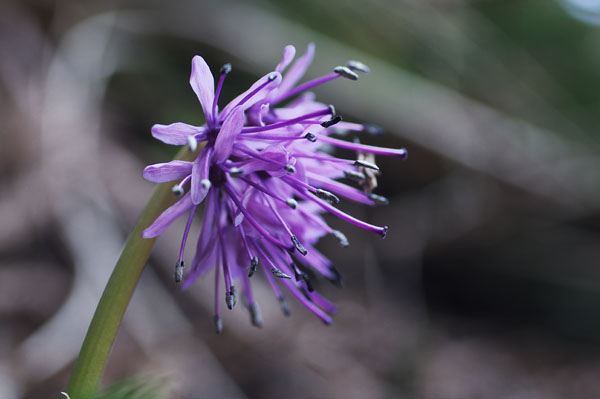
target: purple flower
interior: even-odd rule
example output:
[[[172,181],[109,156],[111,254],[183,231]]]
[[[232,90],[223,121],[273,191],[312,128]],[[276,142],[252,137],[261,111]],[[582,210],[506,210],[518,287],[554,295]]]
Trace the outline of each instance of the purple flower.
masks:
[[[191,267],[183,284],[183,289],[215,267],[215,322],[218,333],[223,329],[220,315],[221,289],[224,284],[225,303],[230,310],[235,306],[240,290],[250,311],[252,323],[259,327],[262,323],[259,310],[252,294],[250,279],[259,268],[263,270],[286,315],[290,313],[280,288],[280,283],[306,307],[327,324],[331,323],[331,315],[336,307],[314,291],[310,275],[318,274],[337,284],[341,284],[341,276],[329,260],[314,248],[320,237],[332,233],[344,247],[349,244],[344,234],[329,227],[320,214],[328,212],[352,224],[385,237],[387,226],[377,226],[355,218],[332,205],[340,202],[340,197],[370,205],[387,204],[387,199],[373,193],[379,168],[374,164],[374,154],[406,158],[406,150],[375,147],[331,137],[333,130],[380,133],[376,126],[342,122],[334,107],[317,102],[307,90],[337,78],[358,79],[357,72],[370,72],[364,64],[354,61],[334,69],[331,74],[297,85],[313,58],[314,47],[311,43],[303,55],[294,62],[295,50],[293,46],[285,46],[282,62],[219,111],[219,95],[231,67],[228,63],[220,69],[216,90],[212,73],[202,57],[193,57],[190,83],[203,108],[207,124],[199,127],[181,123],[153,126],[151,135],[167,144],[188,146],[194,152],[200,142],[206,143],[194,162],[174,161],[145,167],[143,177],[157,183],[177,180],[173,190],[181,199],[161,214],[143,233],[144,239],[158,236],[177,218],[188,215],[175,273],[177,283],[183,278],[183,254],[192,221],[199,204],[204,202],[204,218]],[[358,159],[342,159],[321,151],[322,144],[356,151]],[[354,180],[358,188],[342,183],[338,179]]]

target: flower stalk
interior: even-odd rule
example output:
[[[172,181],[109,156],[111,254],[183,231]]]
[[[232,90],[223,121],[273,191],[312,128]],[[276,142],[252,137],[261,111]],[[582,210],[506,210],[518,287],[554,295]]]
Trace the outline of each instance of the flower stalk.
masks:
[[[162,183],[156,187],[150,199],[144,208],[127,240],[103,293],[90,324],[74,367],[68,387],[66,391],[72,399],[92,399],[96,393],[110,352],[123,317],[142,272],[155,242],[156,238],[146,239],[142,238],[142,232],[166,209],[177,200],[172,191],[172,183]],[[198,154],[190,152],[187,147],[183,147],[174,159],[188,161],[194,159]]]

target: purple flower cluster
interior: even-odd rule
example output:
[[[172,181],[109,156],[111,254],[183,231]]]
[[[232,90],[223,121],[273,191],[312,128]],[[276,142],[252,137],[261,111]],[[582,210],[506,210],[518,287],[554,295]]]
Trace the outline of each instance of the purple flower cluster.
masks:
[[[335,68],[332,73],[298,85],[314,56],[314,47],[311,43],[303,55],[294,61],[295,47],[286,45],[280,64],[219,111],[218,100],[226,77],[232,70],[228,63],[220,69],[216,90],[213,76],[202,56],[193,57],[190,83],[203,108],[206,124],[198,127],[182,123],[153,126],[151,135],[162,142],[173,145],[187,145],[191,151],[196,151],[199,143],[206,143],[193,162],[175,161],[151,165],[145,168],[143,175],[147,180],[158,183],[178,180],[172,190],[182,198],[165,211],[143,233],[144,239],[158,236],[176,219],[187,213],[187,220],[175,273],[177,283],[183,278],[183,254],[191,224],[199,204],[204,202],[204,217],[190,271],[185,278],[183,288],[190,286],[198,277],[215,267],[215,321],[217,332],[223,330],[220,316],[221,288],[224,282],[225,303],[230,310],[234,307],[240,290],[250,311],[252,323],[259,327],[262,323],[259,309],[253,297],[250,280],[258,268],[262,268],[286,316],[289,312],[279,282],[306,307],[328,325],[331,321],[329,314],[335,312],[335,306],[315,292],[308,272],[319,274],[337,284],[341,284],[341,276],[328,259],[314,247],[320,237],[332,233],[344,247],[349,244],[344,234],[329,227],[319,213],[328,212],[354,225],[385,237],[387,226],[380,227],[355,218],[333,206],[341,197],[369,205],[387,203],[387,199],[373,193],[379,168],[374,164],[374,154],[406,158],[406,150],[375,147],[331,137],[334,129],[380,133],[376,126],[342,122],[334,107],[317,102],[309,89],[337,78],[358,79],[357,72],[369,73],[369,68],[356,60]],[[356,151],[358,159],[341,159],[320,150],[323,144]],[[354,180],[359,188],[341,183],[338,179]]]

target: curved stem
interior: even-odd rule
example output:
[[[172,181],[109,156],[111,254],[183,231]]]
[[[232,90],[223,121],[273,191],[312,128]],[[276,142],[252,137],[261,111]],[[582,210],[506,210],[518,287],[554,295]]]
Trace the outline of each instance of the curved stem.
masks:
[[[174,203],[176,199],[171,190],[172,184],[168,182],[158,185],[144,208],[127,240],[103,293],[90,324],[74,367],[68,387],[66,391],[72,399],[92,399],[97,391],[107,360],[124,314],[155,242],[156,238],[148,239],[142,239],[142,232],[168,207]],[[191,160],[198,154],[191,152],[185,147],[180,150],[174,159],[183,160]]]

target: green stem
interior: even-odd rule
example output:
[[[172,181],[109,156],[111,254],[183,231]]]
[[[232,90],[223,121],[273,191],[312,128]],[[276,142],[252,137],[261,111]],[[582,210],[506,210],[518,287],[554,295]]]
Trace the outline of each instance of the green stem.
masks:
[[[143,210],[127,240],[104,291],[90,324],[72,373],[67,392],[72,399],[92,399],[97,391],[108,357],[123,317],[156,239],[142,239],[142,233],[164,210],[175,202],[175,197],[171,191],[172,183],[162,183],[156,187],[149,201]],[[174,159],[192,160],[195,155],[190,153],[185,146]]]

